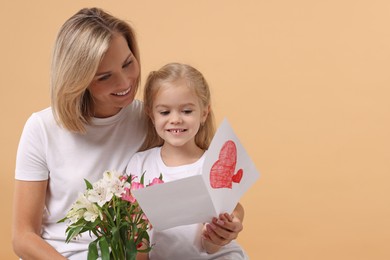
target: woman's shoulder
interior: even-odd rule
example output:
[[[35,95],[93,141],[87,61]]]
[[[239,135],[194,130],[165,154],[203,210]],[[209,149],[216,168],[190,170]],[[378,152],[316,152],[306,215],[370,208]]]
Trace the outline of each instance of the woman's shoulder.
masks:
[[[52,125],[50,126],[57,125],[54,117],[52,111],[51,107],[49,107],[33,113],[28,117],[28,118],[25,125],[25,129],[27,127],[42,127],[43,125],[47,126]]]
[[[126,114],[130,114],[130,115],[138,117],[140,116],[144,116],[144,109],[143,102],[141,100],[135,99],[133,102],[124,109],[126,112]]]
[[[54,118],[53,114],[52,109],[51,107],[46,107],[48,108],[45,108],[39,111],[37,111],[31,114],[30,119],[32,116],[32,118],[36,117],[44,119],[54,119]]]
[[[146,132],[146,120],[147,118],[145,113],[144,110],[143,102],[139,100],[134,100],[131,104],[124,108],[120,113],[119,118],[123,121],[128,122],[135,127],[139,129],[144,129],[140,132]]]

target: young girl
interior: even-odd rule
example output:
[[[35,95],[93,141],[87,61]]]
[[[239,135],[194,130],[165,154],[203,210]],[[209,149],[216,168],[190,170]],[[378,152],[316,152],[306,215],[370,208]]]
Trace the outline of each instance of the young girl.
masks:
[[[164,182],[167,182],[200,174],[204,160],[204,154],[209,145],[214,134],[215,128],[213,114],[210,107],[210,93],[208,84],[201,73],[190,65],[171,63],[164,66],[159,70],[152,72],[148,76],[144,92],[144,104],[146,113],[148,117],[148,131],[147,136],[140,152],[134,155],[127,166],[127,173],[135,175],[145,172],[145,184],[162,173]],[[245,253],[235,241],[235,232],[242,229],[243,209],[239,203],[232,214],[221,214],[218,218],[214,218],[211,223],[180,226],[162,231],[151,230],[151,242],[154,246],[148,256],[153,260],[160,259],[248,259]]]

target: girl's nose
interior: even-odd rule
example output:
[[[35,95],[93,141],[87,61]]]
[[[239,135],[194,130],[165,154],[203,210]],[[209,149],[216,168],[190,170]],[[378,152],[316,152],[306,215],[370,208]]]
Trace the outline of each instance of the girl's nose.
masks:
[[[182,120],[180,114],[176,112],[172,112],[171,115],[171,116],[170,120],[172,124],[177,124],[182,122]]]

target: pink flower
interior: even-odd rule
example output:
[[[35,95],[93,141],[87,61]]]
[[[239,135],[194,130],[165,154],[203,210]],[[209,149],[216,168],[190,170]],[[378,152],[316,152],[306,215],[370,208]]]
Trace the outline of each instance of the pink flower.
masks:
[[[136,182],[132,182],[131,185],[131,190],[135,190],[139,189],[144,188],[144,185],[142,183]]]
[[[151,186],[157,184],[164,183],[160,178],[154,178],[150,184],[148,185]]]
[[[138,182],[132,182],[131,184],[131,188],[123,188],[125,189],[125,193],[123,193],[121,197],[123,201],[124,200],[129,201],[129,202],[134,203],[136,200],[133,195],[132,196],[131,190],[136,190],[142,188],[144,188],[144,185]]]
[[[127,201],[132,202],[132,204],[135,200],[131,193],[129,188],[124,188],[125,192],[122,194],[121,199]]]

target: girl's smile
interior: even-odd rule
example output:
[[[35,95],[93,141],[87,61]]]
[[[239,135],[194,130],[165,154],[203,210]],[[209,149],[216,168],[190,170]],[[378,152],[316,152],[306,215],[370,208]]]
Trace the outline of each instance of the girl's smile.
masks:
[[[186,129],[169,129],[166,131],[173,133],[173,134],[180,133],[187,131]]]
[[[165,141],[163,146],[171,146],[172,148],[179,149],[191,147],[196,147],[195,138],[201,124],[205,119],[203,111],[198,98],[193,89],[188,87],[186,81],[181,79],[173,82],[161,82],[161,86],[154,99],[153,112],[153,118],[156,130],[160,137]]]

